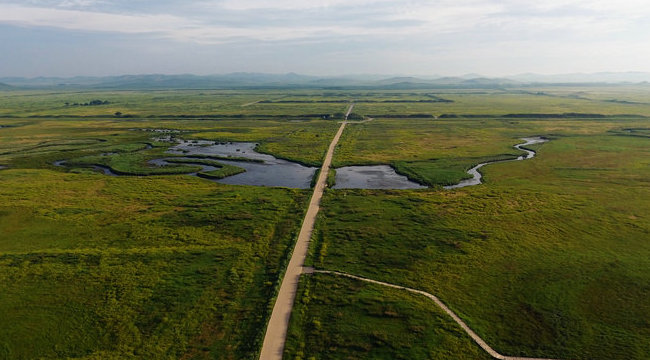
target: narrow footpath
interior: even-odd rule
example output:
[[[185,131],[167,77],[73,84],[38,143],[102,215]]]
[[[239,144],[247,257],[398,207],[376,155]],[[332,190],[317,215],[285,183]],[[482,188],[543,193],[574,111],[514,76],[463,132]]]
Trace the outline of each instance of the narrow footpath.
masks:
[[[299,280],[303,270],[303,265],[307,254],[309,242],[314,228],[316,217],[320,209],[319,205],[324,191],[334,151],[347,123],[347,119],[355,105],[351,103],[346,112],[345,118],[329,146],[324,160],[301,228],[290,260],[285,273],[267,328],[260,355],[260,360],[281,360],[285,343],[291,314],[296,295]]]
[[[554,360],[556,359],[536,358],[509,356],[500,354],[492,348],[479,336],[461,319],[438,298],[434,295],[424,291],[384,282],[345,273],[334,271],[322,270],[318,270],[311,268],[306,268],[304,273],[320,273],[346,277],[362,281],[389,287],[407,291],[422,295],[432,300],[462,328],[481,348],[495,359],[504,360]]]

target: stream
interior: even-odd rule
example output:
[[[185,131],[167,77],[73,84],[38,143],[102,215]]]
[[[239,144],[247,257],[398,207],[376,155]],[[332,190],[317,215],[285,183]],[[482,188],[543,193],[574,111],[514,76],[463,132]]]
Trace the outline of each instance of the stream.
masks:
[[[255,151],[257,144],[246,142],[218,142],[202,140],[177,140],[176,144],[168,149],[168,153],[187,157],[173,157],[184,161],[171,163],[164,158],[149,160],[149,164],[159,166],[177,165],[182,164],[200,166],[203,172],[216,170],[218,167],[196,163],[198,159],[191,156],[210,158],[212,156],[217,162],[244,168],[245,172],[220,179],[208,179],[219,183],[236,185],[271,186],[306,189],[310,187],[316,168],[306,166]],[[369,166],[347,166],[336,169],[336,183],[332,189],[420,189],[428,187],[409,180],[406,176],[395,173],[394,169],[387,165],[373,165]],[[443,187],[447,189],[453,189],[481,184],[482,175],[478,170],[486,165],[500,162],[530,159],[535,156],[535,152],[524,147],[549,141],[542,137],[521,138],[526,142],[513,146],[517,149],[527,153],[515,159],[491,161],[478,164],[467,172],[473,178],[464,180],[457,184]],[[105,166],[95,165],[90,167],[106,175],[115,176],[121,176]],[[54,161],[54,166],[66,166],[66,160]],[[105,157],[115,153],[104,153]],[[197,176],[196,172],[187,175]]]
[[[547,142],[549,140],[542,137],[528,137],[526,138],[521,138],[526,142],[513,146],[517,149],[526,152],[526,155],[519,156],[518,158],[510,160],[498,160],[481,163],[468,170],[467,173],[472,176],[472,178],[463,180],[457,184],[454,185],[444,186],[445,189],[453,189],[482,184],[482,176],[479,169],[486,165],[491,164],[510,161],[516,161],[530,159],[534,157],[536,153],[534,151],[524,148],[525,146]]]

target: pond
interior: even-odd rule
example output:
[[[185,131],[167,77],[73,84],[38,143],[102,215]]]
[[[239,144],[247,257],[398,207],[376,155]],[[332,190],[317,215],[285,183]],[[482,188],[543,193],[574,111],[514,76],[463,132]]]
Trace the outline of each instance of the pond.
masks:
[[[397,174],[393,168],[387,165],[374,165],[372,166],[349,166],[336,169],[335,185],[332,189],[349,189],[353,188],[362,189],[418,189],[427,187],[411,181],[405,176]]]
[[[258,144],[242,142],[235,143],[231,142],[221,143],[203,140],[181,141],[176,145],[169,149],[168,153],[187,155],[230,157],[234,160],[218,160],[218,162],[244,168],[246,172],[213,181],[226,184],[239,185],[274,186],[305,189],[310,187],[316,168],[306,166],[269,155],[256,152],[255,148]],[[239,161],[235,158],[244,158],[256,161]]]

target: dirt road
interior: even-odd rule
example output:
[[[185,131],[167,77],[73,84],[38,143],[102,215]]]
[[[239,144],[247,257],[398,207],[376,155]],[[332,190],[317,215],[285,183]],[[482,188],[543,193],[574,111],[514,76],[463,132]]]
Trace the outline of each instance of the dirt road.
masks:
[[[252,105],[257,104],[265,100],[258,100],[256,101],[251,102],[244,104],[242,104],[241,107],[246,107]]]
[[[370,279],[345,273],[335,271],[317,270],[311,268],[304,271],[307,273],[321,273],[342,276],[362,281],[399,289],[422,295],[432,300],[460,326],[480,347],[494,358],[502,360],[555,360],[553,359],[532,358],[524,357],[517,357],[502,355],[493,349],[480,337],[461,319],[440,300],[434,295],[424,291],[401,286]]]
[[[260,355],[260,360],[281,360],[284,348],[290,317],[296,294],[300,276],[303,271],[303,266],[307,253],[309,243],[319,209],[319,205],[326,185],[326,181],[335,148],[347,123],[344,120],[330,144],[320,171],[301,229],[285,274],[268,324]],[[345,116],[346,121],[355,104],[351,104]]]
[[[343,120],[347,121],[349,116],[351,113],[353,109],[355,104],[353,103],[351,103],[348,108],[345,115],[345,119]]]

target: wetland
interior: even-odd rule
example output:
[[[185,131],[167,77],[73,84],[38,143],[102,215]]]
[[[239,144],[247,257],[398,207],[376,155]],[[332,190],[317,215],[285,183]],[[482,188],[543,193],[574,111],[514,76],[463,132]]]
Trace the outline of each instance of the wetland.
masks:
[[[102,106],[64,107],[65,101],[76,101],[79,91],[0,91],[0,295],[0,358],[257,359],[269,316],[311,196],[310,184],[340,124],[344,106],[355,101],[354,114],[375,120],[346,125],[332,158],[334,171],[327,175],[334,188],[325,189],[310,241],[305,266],[324,271],[337,271],[435,294],[494,349],[505,355],[566,359],[646,359],[650,349],[650,260],[648,237],[650,230],[650,154],[648,89],[644,87],[581,87],[550,87],[529,92],[505,89],[369,90],[316,90],[276,89],[236,90],[86,91],[83,97],[109,100]],[[286,340],[284,359],[333,358],[483,359],[488,357],[454,322],[426,299],[392,288],[316,273],[301,276]],[[486,162],[480,169],[482,185],[442,190],[474,177],[466,171]],[[264,186],[234,185],[225,182],[234,180]],[[451,101],[421,102],[432,96]],[[254,183],[267,175],[276,182]],[[259,99],[282,99],[288,102],[263,102]]]

